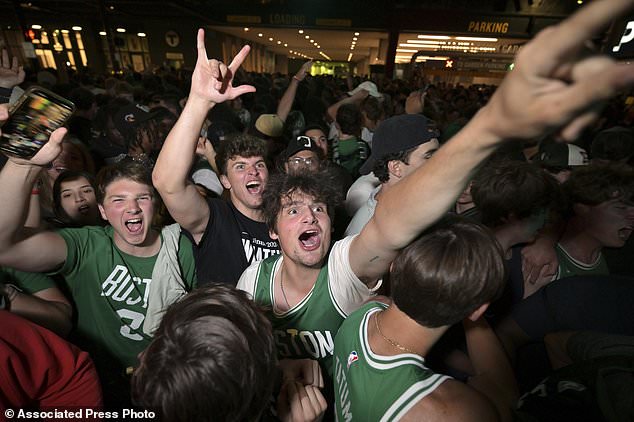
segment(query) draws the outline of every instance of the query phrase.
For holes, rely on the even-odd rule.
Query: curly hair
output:
[[[224,142],[221,142],[217,149],[216,162],[220,174],[225,175],[227,174],[227,164],[230,159],[240,156],[245,158],[256,157],[260,156],[266,159],[266,141],[251,135],[245,134],[234,134],[227,137]]]
[[[342,203],[343,199],[343,195],[338,187],[339,185],[333,172],[327,168],[314,173],[306,174],[291,174],[279,173],[270,177],[262,196],[262,208],[265,220],[270,230],[276,231],[277,218],[285,203],[290,200],[294,193],[301,193],[313,197],[316,201],[326,203],[331,222],[334,218],[334,209]]]

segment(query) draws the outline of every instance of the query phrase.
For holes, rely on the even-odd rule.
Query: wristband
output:
[[[33,188],[31,192],[31,195],[39,195],[40,191],[39,188]]]
[[[299,82],[301,82],[301,78],[300,80],[295,74],[293,77],[293,79]]]
[[[13,89],[14,88],[8,88],[0,87],[0,104],[4,104],[9,102]]]

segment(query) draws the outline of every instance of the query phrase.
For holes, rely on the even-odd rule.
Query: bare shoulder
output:
[[[458,381],[452,380],[446,380],[436,390],[421,400],[411,409],[404,416],[401,420],[404,422],[424,422],[428,421],[461,422],[479,422],[498,421],[499,417],[492,403],[484,396],[472,388]]]

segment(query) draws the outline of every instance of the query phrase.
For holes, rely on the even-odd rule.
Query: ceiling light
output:
[[[288,44],[286,43],[284,43],[284,47],[288,47]]]
[[[123,33],[124,33],[127,31],[123,28],[116,28],[116,32]]]
[[[310,39],[310,42],[312,43],[316,42],[314,40]]]
[[[359,36],[360,35],[359,32],[355,32],[354,34],[355,36]]]
[[[310,38],[308,34],[307,36],[306,34],[305,39],[309,39]]]
[[[262,33],[258,33],[258,37],[262,37],[264,35]]]
[[[299,34],[303,34],[305,32],[301,29],[299,30],[298,31]]]
[[[138,35],[136,36],[142,37],[146,37],[146,33],[140,32],[136,34]]]
[[[499,38],[494,38],[476,37],[455,37],[456,40],[465,41],[472,41],[491,42],[497,42]]]
[[[411,49],[403,49],[397,48],[396,51],[398,53],[414,53],[418,51],[419,50]]]
[[[35,24],[30,27],[33,29],[34,29],[38,30],[42,28],[42,26],[37,24]]]
[[[269,41],[272,41],[275,40],[271,37],[268,38]]]
[[[431,44],[417,44],[403,43],[399,43],[399,47],[408,47],[427,48],[439,48],[442,47],[437,45]]]
[[[77,31],[81,31],[82,29],[82,27],[80,26],[74,26],[73,25],[72,30]]]
[[[107,34],[105,31],[101,31],[100,30],[99,35],[104,36],[108,35]]]
[[[348,62],[351,60],[353,53],[349,53],[349,55],[347,59]]]
[[[426,39],[424,38],[431,39],[438,39],[447,40],[452,38],[448,36],[432,35],[418,35],[417,38],[422,39]]]
[[[249,31],[249,29],[250,28],[246,27],[244,29],[245,32]]]
[[[357,39],[357,37],[353,37],[353,40],[356,41]]]
[[[447,43],[443,41],[425,40],[417,40],[409,39],[408,38],[407,43],[416,44],[445,44]]]
[[[61,32],[65,34],[67,34],[70,32],[66,29],[62,29]]]

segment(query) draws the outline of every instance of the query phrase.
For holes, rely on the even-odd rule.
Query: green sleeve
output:
[[[0,271],[0,280],[5,283],[13,284],[26,293],[33,294],[46,289],[54,287],[57,287],[53,279],[44,274],[18,271],[10,268],[2,268]]]
[[[183,280],[190,291],[197,287],[197,282],[193,249],[191,241],[181,233],[179,243],[179,250],[178,254]]]

